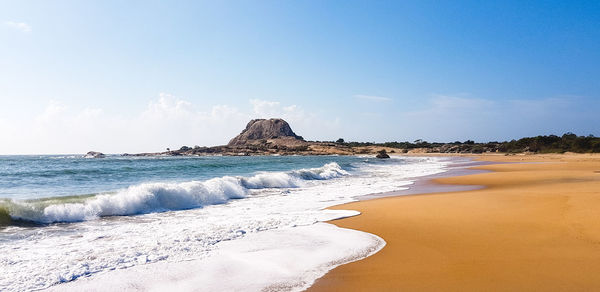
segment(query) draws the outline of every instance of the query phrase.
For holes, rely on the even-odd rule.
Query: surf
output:
[[[240,176],[226,176],[200,181],[190,181],[178,183],[146,183],[130,186],[117,192],[75,196],[55,197],[31,200],[5,200],[0,203],[0,226],[12,225],[17,221],[24,221],[43,224],[47,224],[63,222],[78,222],[98,219],[102,217],[113,216],[125,216],[200,208],[210,205],[223,204],[231,200],[247,198],[256,190],[274,188],[296,188],[304,186],[309,180],[327,180],[349,175],[347,171],[341,168],[339,164],[332,162],[317,168],[302,169],[285,172],[260,172],[248,177]]]

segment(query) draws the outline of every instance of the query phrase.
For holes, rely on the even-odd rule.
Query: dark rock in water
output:
[[[386,150],[382,150],[377,152],[379,153],[376,156],[376,158],[382,159],[386,159],[391,157],[386,153]]]
[[[83,157],[86,158],[104,158],[106,157],[105,154],[104,154],[100,152],[90,151]]]
[[[228,146],[241,146],[251,144],[256,144],[260,142],[263,144],[268,140],[277,139],[294,140],[303,141],[302,137],[295,134],[292,130],[287,122],[282,119],[254,119],[249,122],[243,131],[229,142]]]

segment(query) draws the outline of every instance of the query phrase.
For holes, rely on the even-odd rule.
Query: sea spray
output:
[[[222,204],[232,199],[241,199],[251,194],[252,190],[275,188],[295,188],[303,186],[308,180],[326,180],[340,177],[350,174],[334,162],[326,164],[319,168],[303,169],[287,172],[261,172],[249,177],[237,177],[227,176],[201,181],[193,181],[178,183],[145,183],[129,187],[125,189],[112,194],[100,194],[92,196],[73,196],[65,198],[50,198],[42,200],[18,201],[9,202],[12,208],[8,210],[10,217],[15,219],[41,223],[74,222],[98,219],[100,217],[133,215],[198,208],[209,205]]]

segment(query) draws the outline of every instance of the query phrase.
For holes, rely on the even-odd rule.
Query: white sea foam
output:
[[[117,194],[96,197],[79,205],[73,204],[47,213],[54,218],[86,218],[87,214],[98,216],[109,214],[146,214],[52,225],[42,228],[25,229],[0,244],[0,291],[17,291],[42,289],[55,285],[54,289],[72,288],[78,290],[79,285],[95,279],[113,279],[112,283],[100,281],[100,289],[114,287],[127,283],[127,275],[148,280],[148,284],[136,282],[140,289],[155,287],[152,279],[163,280],[172,288],[208,290],[202,287],[219,287],[225,285],[232,290],[257,290],[275,285],[300,289],[336,264],[362,256],[373,247],[373,236],[360,233],[349,233],[343,230],[322,228],[317,222],[358,214],[356,211],[340,211],[322,210],[329,206],[352,201],[356,196],[402,189],[411,184],[410,178],[441,172],[447,163],[443,158],[404,158],[400,161],[392,159],[386,162],[361,164],[350,175],[334,164],[307,171],[302,170],[280,173],[261,173],[248,178],[231,177],[179,184],[148,184],[131,187]],[[203,207],[179,211],[167,211],[190,208],[195,203]],[[244,197],[239,200],[229,200],[235,196]],[[66,285],[58,284],[78,280]],[[81,212],[89,208],[89,213]]]
[[[246,197],[252,189],[279,188],[296,188],[305,185],[304,180],[326,180],[348,175],[337,163],[328,163],[322,167],[309,169],[303,169],[290,172],[262,172],[250,177],[234,177],[228,176],[202,181],[194,181],[179,183],[146,183],[130,187],[115,194],[107,194],[97,195],[81,203],[52,204],[43,208],[43,212],[38,212],[26,202],[15,202],[10,214],[13,218],[43,223],[66,222],[73,222],[97,219],[106,216],[117,216],[143,214],[197,208],[209,205],[222,204],[232,199],[240,199]]]
[[[125,270],[108,272],[100,275],[53,287],[50,291],[123,291],[127,290],[148,291],[298,291],[306,289],[317,279],[336,266],[363,258],[379,251],[386,244],[382,239],[374,235],[354,230],[339,228],[330,224],[319,223],[312,225],[293,228],[284,228],[267,232],[255,233],[238,240],[222,242],[217,245],[218,249],[210,258],[175,263],[163,262],[151,265],[144,265]]]

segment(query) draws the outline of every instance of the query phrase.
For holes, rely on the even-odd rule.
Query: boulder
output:
[[[100,152],[90,151],[83,157],[86,158],[104,158],[106,157],[105,154],[104,154]]]
[[[378,151],[376,157],[377,158],[382,159],[386,159],[391,157],[387,154],[385,149]]]

